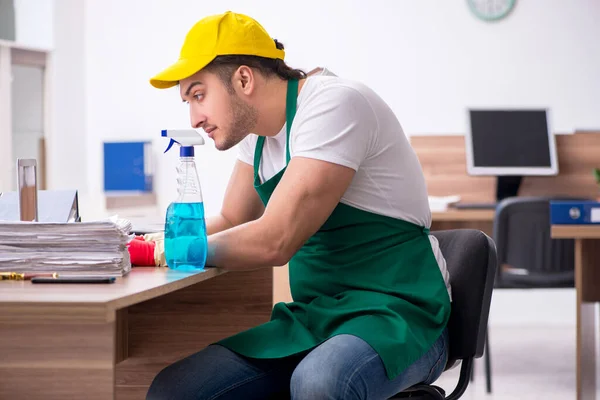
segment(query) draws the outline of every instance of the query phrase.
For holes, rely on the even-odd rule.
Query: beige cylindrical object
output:
[[[38,221],[37,187],[37,176],[36,178],[37,163],[35,159],[17,159],[17,173],[20,220],[23,221]]]

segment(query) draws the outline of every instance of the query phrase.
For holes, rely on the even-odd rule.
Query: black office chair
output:
[[[550,233],[550,200],[587,200],[579,198],[557,197],[509,197],[498,203],[495,214],[493,230],[493,237],[497,247],[498,259],[498,265],[495,283],[495,288],[551,288],[574,287],[574,239],[552,239]],[[485,369],[487,392],[491,393],[491,366],[489,346],[487,341],[485,355]]]
[[[493,240],[480,231],[471,228],[432,232],[439,242],[450,276],[452,295],[452,310],[448,326],[449,338],[449,357],[445,370],[452,368],[460,361],[461,365],[459,381],[453,392],[447,398],[443,389],[433,385],[416,385],[396,395],[393,399],[406,398],[428,400],[455,400],[461,397],[469,384],[474,359],[482,356],[486,339],[486,330],[497,263],[496,249]]]
[[[495,288],[549,288],[574,287],[574,239],[552,239],[550,235],[550,200],[585,200],[562,197],[513,197],[502,200],[498,205],[495,216],[493,237],[497,247],[499,266],[496,279]]]

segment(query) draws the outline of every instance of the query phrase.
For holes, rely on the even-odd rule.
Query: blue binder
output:
[[[600,202],[594,201],[550,201],[550,218],[551,224],[600,224]]]
[[[104,188],[105,192],[153,192],[153,175],[151,159],[151,142],[104,142]]]

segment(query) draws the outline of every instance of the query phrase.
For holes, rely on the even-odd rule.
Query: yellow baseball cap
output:
[[[185,38],[178,61],[150,79],[150,83],[156,88],[163,89],[177,85],[179,81],[196,73],[206,66],[215,58],[220,55],[250,55],[283,60],[285,55],[284,51],[276,48],[275,41],[257,21],[245,15],[229,11],[222,14],[207,17],[199,21],[190,29]]]

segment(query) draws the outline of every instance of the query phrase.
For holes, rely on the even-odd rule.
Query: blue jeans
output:
[[[432,383],[440,376],[445,367],[447,359],[448,337],[446,329],[443,334],[425,354],[393,380],[388,380],[381,357],[364,341],[353,335],[339,335],[331,338],[309,352],[280,359],[252,359],[243,357],[219,345],[212,345],[163,369],[154,379],[147,395],[147,400],[182,400],[277,399],[310,400],[333,399],[347,400],[358,399],[386,399],[417,383]]]

